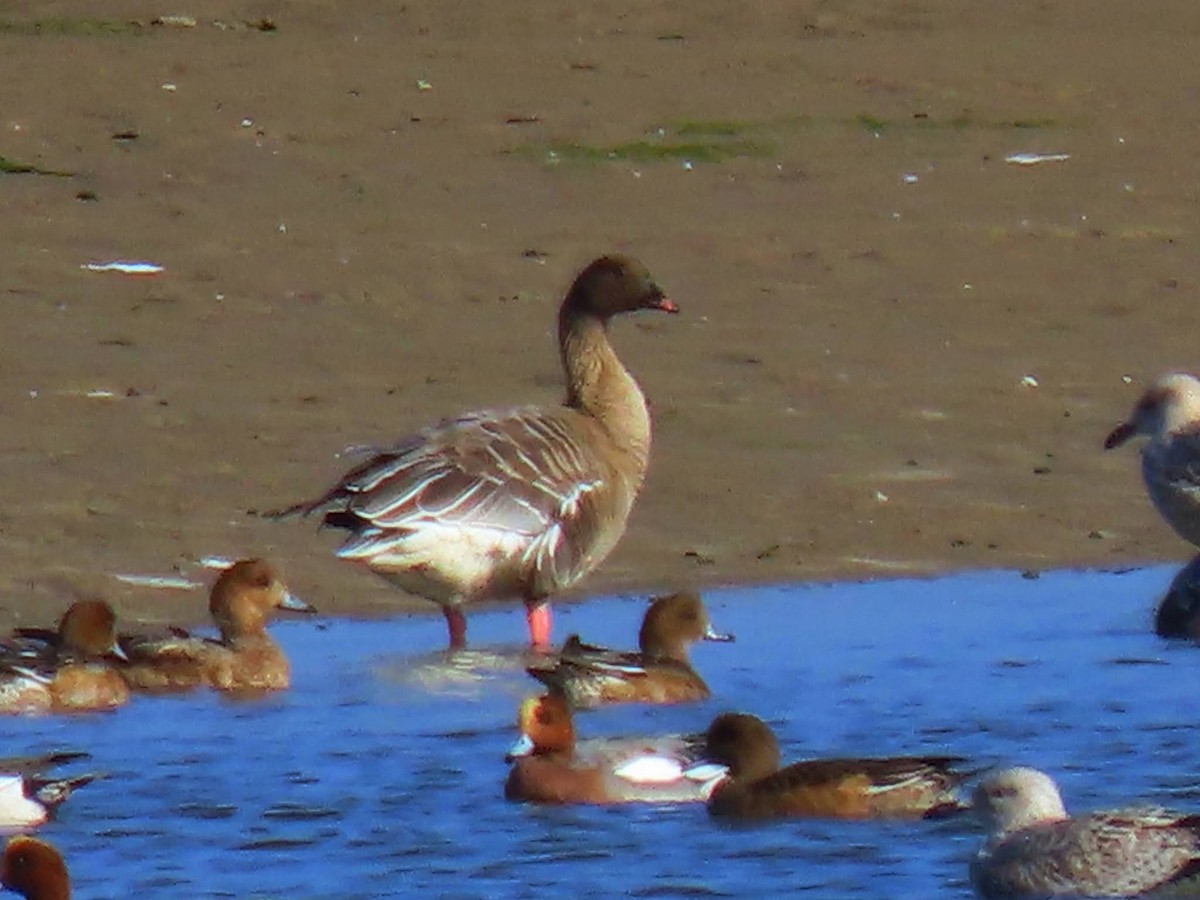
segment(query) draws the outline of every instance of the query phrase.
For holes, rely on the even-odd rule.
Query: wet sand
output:
[[[266,554],[281,562],[297,592],[332,615],[432,608],[331,557],[337,536],[246,515],[317,494],[345,469],[347,445],[386,443],[445,414],[560,398],[553,325],[558,300],[577,268],[614,249],[643,258],[685,314],[617,322],[613,340],[651,399],[657,428],[650,476],[621,546],[575,593],[654,591],[685,585],[871,578],[982,567],[1120,566],[1191,555],[1144,499],[1135,451],[1102,452],[1101,439],[1159,371],[1197,368],[1196,114],[1200,94],[1191,3],[1167,2],[1151,16],[1126,6],[838,2],[816,4],[600,3],[577,12],[549,3],[349,3],[181,6],[195,26],[151,25],[157,4],[39,3],[39,19],[0,9],[1,157],[51,174],[0,174],[5,272],[0,318],[0,415],[4,415],[1,622],[49,620],[79,591],[108,595],[126,618],[200,620],[205,610],[197,592],[152,590],[115,582],[113,573],[196,574],[195,559]],[[81,264],[120,259],[152,260],[166,271],[142,278],[83,271]],[[1070,156],[1028,167],[1004,161],[1019,151]]]

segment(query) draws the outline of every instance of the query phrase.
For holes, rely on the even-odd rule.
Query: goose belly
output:
[[[378,542],[374,549],[347,547],[338,553],[340,557],[361,561],[377,574],[404,590],[446,606],[479,600],[520,598],[532,588],[536,537],[497,529],[428,525],[387,542]]]

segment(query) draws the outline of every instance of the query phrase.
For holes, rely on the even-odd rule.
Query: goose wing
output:
[[[431,526],[490,531],[518,540],[540,565],[550,565],[567,574],[585,564],[588,536],[599,528],[605,494],[615,475],[594,446],[605,437],[599,425],[570,409],[549,410],[529,406],[508,411],[468,414],[422,431],[392,447],[380,450],[349,472],[322,497],[272,515],[321,515],[324,525],[348,529],[352,534],[338,555],[365,558],[384,553],[416,531]]]

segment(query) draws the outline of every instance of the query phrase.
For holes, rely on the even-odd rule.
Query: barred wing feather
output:
[[[520,554],[540,570],[553,570],[556,584],[568,584],[587,567],[587,541],[577,537],[597,528],[600,512],[594,494],[613,477],[611,469],[588,446],[591,431],[600,426],[570,409],[549,410],[527,407],[504,412],[475,413],[441,423],[375,455],[350,472],[322,498],[284,513],[322,514],[325,525],[349,529],[353,534],[339,551],[339,556],[365,559],[394,550],[414,532],[427,528],[467,529],[477,532],[493,532],[496,546],[520,547]]]

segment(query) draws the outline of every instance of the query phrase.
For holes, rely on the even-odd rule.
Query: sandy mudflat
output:
[[[1192,0],[1156,4],[1153,16],[1130,4],[905,2],[735,3],[472,3],[328,1],[181,4],[195,27],[150,24],[162,4],[81,2],[0,3],[0,156],[53,173],[0,175],[2,277],[0,381],[2,620],[52,618],[76,590],[102,590],[129,617],[199,619],[200,594],[122,586],[112,573],[169,574],[207,555],[276,557],[298,592],[330,613],[375,613],[413,607],[399,592],[331,557],[334,535],[245,515],[318,493],[348,465],[337,456],[349,444],[380,443],[459,410],[559,399],[553,324],[558,299],[578,267],[610,249],[642,257],[685,313],[618,322],[614,340],[652,399],[657,428],[651,474],[623,544],[581,591],[653,591],[684,584],[873,578],[975,567],[1115,566],[1190,555],[1145,501],[1133,450],[1104,454],[1100,441],[1156,373],[1200,366],[1196,42],[1200,19]],[[84,271],[83,262],[150,259],[167,270],[149,279]],[[1067,160],[1023,167],[1004,160],[1017,151],[1071,155]]]

